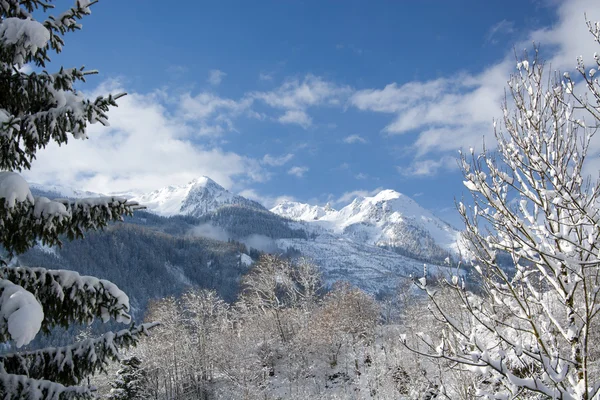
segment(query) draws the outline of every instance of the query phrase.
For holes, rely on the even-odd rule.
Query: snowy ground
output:
[[[370,293],[376,293],[380,290],[393,290],[401,280],[423,276],[424,265],[423,263],[373,245],[363,244],[338,236],[323,234],[313,240],[295,239],[280,239],[276,241],[277,245],[284,250],[292,246],[320,267],[326,281],[329,285],[338,280],[345,280]],[[428,274],[450,274],[449,268],[437,265],[427,264]]]

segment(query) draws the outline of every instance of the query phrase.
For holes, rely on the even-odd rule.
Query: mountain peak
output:
[[[385,189],[370,197],[357,197],[348,205],[337,211],[327,206],[323,207],[293,202],[283,202],[270,211],[288,218],[315,223],[321,227],[336,233],[359,239],[363,242],[376,245],[384,245],[401,246],[409,242],[409,232],[421,232],[429,237],[441,248],[454,250],[459,233],[449,225],[438,218],[409,197],[392,189]]]
[[[374,200],[379,201],[383,201],[394,200],[400,198],[407,198],[407,196],[403,195],[403,194],[391,189],[385,189],[376,194],[373,198]]]
[[[206,176],[201,176],[194,179],[188,183],[188,186],[195,187],[209,187],[211,186],[220,188],[224,190],[225,190],[223,187],[210,178]]]
[[[253,201],[232,193],[227,190],[210,178],[205,176],[201,176],[196,178],[184,185],[178,186],[168,186],[137,197],[134,200],[146,206],[150,211],[163,216],[180,215],[188,215],[199,217],[215,211],[224,206],[235,205],[264,210],[264,207]]]
[[[336,212],[329,203],[324,207],[316,205],[315,206],[288,200],[284,200],[270,210],[274,213],[293,220],[304,220],[306,221],[317,220],[331,213]]]

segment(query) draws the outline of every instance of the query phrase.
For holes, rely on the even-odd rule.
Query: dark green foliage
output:
[[[262,235],[273,239],[282,238],[299,238],[306,239],[307,235],[305,231],[301,229],[294,229],[289,226],[290,221],[266,210],[260,210],[237,206],[225,206],[214,212],[199,219],[199,223],[211,223],[224,229],[230,234],[233,239],[241,240],[251,235]]]
[[[13,353],[0,356],[0,364],[8,374],[26,375],[30,378],[49,380],[65,385],[78,385],[87,377],[99,371],[104,371],[110,360],[114,361],[118,359],[117,349],[121,347],[129,347],[136,344],[141,334],[147,334],[147,330],[155,324],[146,324],[138,326],[133,326],[115,333],[110,332],[98,338],[85,340],[68,346],[44,349],[30,352]],[[72,363],[57,362],[57,360],[72,360]]]
[[[48,29],[49,40],[46,46],[38,49],[35,53],[28,51],[19,43],[3,43],[0,47],[0,101],[0,107],[14,116],[3,128],[8,134],[0,135],[0,170],[16,170],[29,169],[37,151],[43,148],[52,140],[60,144],[67,142],[69,134],[76,136],[84,136],[86,124],[98,121],[105,124],[109,107],[116,106],[116,101],[122,94],[115,96],[99,97],[92,101],[82,98],[75,108],[72,104],[66,104],[58,110],[54,92],[59,90],[74,93],[73,84],[79,81],[85,82],[85,76],[96,72],[79,68],[61,69],[56,73],[49,73],[45,70],[39,73],[26,73],[17,71],[15,65],[33,63],[43,68],[50,59],[48,55],[49,50],[60,52],[64,44],[62,36],[66,32],[78,30],[80,26],[76,21],[90,13],[89,7],[82,7],[78,1],[75,6],[62,13],[59,18],[51,16],[41,23]],[[2,19],[11,18],[30,19],[32,10],[40,8],[46,11],[54,7],[49,1],[30,0],[20,1],[11,0],[3,2],[0,12]]]
[[[126,322],[130,321],[128,311],[119,299],[115,297],[112,289],[116,289],[115,285],[110,282],[84,276],[71,272],[67,275],[59,271],[47,270],[42,268],[11,267],[5,266],[0,268],[0,276],[20,286],[33,294],[39,299],[43,299],[44,319],[42,323],[42,329],[47,333],[53,325],[66,327],[75,322],[82,322],[91,321],[95,318],[101,318],[105,320],[109,317]],[[7,341],[10,337],[7,331],[2,330],[0,334],[0,341]]]
[[[71,240],[83,237],[84,231],[104,228],[111,221],[119,221],[123,219],[122,215],[131,215],[135,209],[141,208],[135,203],[130,203],[122,198],[111,197],[107,198],[94,199],[93,202],[82,200],[77,201],[62,199],[54,200],[63,205],[67,215],[49,215],[35,216],[35,206],[27,201],[20,203],[9,209],[4,201],[0,201],[0,244],[11,253],[21,253],[32,247],[39,241],[50,246],[62,244],[61,235]]]
[[[106,125],[108,110],[122,94],[89,100],[73,88],[76,83],[85,81],[85,76],[96,72],[77,68],[61,68],[55,73],[43,71],[28,73],[20,68],[29,63],[43,69],[50,60],[49,52],[60,52],[64,44],[63,35],[81,28],[77,21],[91,12],[89,7],[97,1],[78,0],[58,17],[50,16],[38,23],[32,14],[36,9],[47,11],[53,8],[50,0],[3,0],[0,5],[0,24],[3,33],[0,37],[0,177],[2,184],[0,203],[0,245],[11,255],[22,253],[39,243],[52,246],[61,244],[64,237],[70,240],[83,237],[84,231],[105,228],[109,222],[121,220],[123,215],[131,215],[138,205],[116,197],[72,201],[61,199],[52,201],[44,197],[33,197],[27,189],[28,185],[16,171],[29,169],[37,151],[52,143],[65,144],[71,136],[78,139],[85,139],[87,124],[98,122]],[[0,341],[16,340],[18,346],[28,343],[40,329],[47,332],[54,326],[69,326],[75,323],[89,323],[95,318],[130,323],[129,302],[126,295],[110,282],[68,271],[50,271],[43,268],[18,268],[0,259],[0,315]],[[0,356],[0,399],[53,399],[92,398],[93,388],[85,385],[79,387],[65,386],[81,384],[91,375],[103,370],[108,361],[118,358],[118,348],[134,345],[152,324],[145,324],[105,335],[97,339],[89,339],[67,347],[52,347],[33,352],[17,352]]]
[[[68,268],[86,275],[98,276],[117,283],[128,294],[132,305],[137,311],[136,315],[141,317],[149,299],[178,295],[191,285],[216,290],[222,298],[232,302],[235,298],[238,290],[240,277],[247,271],[247,267],[239,263],[239,253],[245,251],[245,246],[233,243],[220,242],[203,238],[169,235],[160,230],[165,226],[141,226],[129,223],[112,226],[103,232],[90,232],[84,241],[67,242],[57,252],[59,258],[36,247],[19,257],[21,261],[31,266],[44,265],[50,268]]]
[[[117,374],[117,378],[111,385],[113,388],[108,396],[109,399],[114,400],[131,400],[146,399],[148,398],[148,394],[145,388],[146,380],[146,375],[145,370],[141,368],[142,362],[135,356],[121,361],[121,368]]]

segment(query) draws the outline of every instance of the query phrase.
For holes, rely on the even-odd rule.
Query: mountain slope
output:
[[[271,211],[285,217],[317,226],[322,230],[365,244],[402,249],[415,256],[436,255],[445,259],[444,253],[457,252],[458,248],[457,241],[459,237],[459,232],[408,197],[393,190],[384,190],[372,197],[358,197],[350,204],[337,211],[329,207],[321,207],[291,202],[285,202],[274,207]]]
[[[146,206],[148,210],[161,216],[184,215],[188,215],[198,217],[211,213],[226,205],[237,205],[258,210],[266,210],[263,206],[256,202],[234,194],[228,191],[211,179],[207,177],[201,177],[191,181],[187,185],[165,187],[143,195],[135,196],[132,200],[136,201]]]
[[[209,178],[201,177],[185,185],[166,187],[132,199],[147,206],[149,213],[137,213],[129,222],[136,226],[135,235],[120,238],[130,249],[116,248],[106,249],[110,255],[116,252],[153,254],[152,259],[160,260],[160,268],[140,257],[129,258],[132,269],[151,268],[169,276],[162,279],[171,289],[214,281],[229,300],[234,296],[236,282],[242,269],[238,269],[240,256],[251,248],[272,253],[284,252],[291,256],[304,256],[314,261],[321,269],[326,281],[346,280],[371,293],[393,289],[399,280],[421,275],[426,262],[430,271],[447,271],[442,261],[456,248],[457,231],[411,199],[393,190],[385,190],[372,197],[360,197],[338,211],[328,205],[324,207],[293,202],[283,202],[270,211],[255,202],[231,193]],[[200,252],[210,254],[222,243],[231,240],[246,244],[247,249],[224,247],[225,251],[220,265],[224,266],[224,271],[217,270],[191,248],[204,247]],[[168,251],[168,247],[177,245],[182,237],[186,239],[185,249],[186,261],[173,257],[180,253]],[[66,247],[67,254],[50,248],[65,261],[69,253],[83,251],[75,245]],[[136,235],[162,249],[158,252],[135,240]],[[198,280],[192,266],[197,265],[204,275]],[[133,296],[144,300],[150,293],[141,293]],[[124,231],[115,229],[113,234],[124,235]],[[165,238],[165,242],[156,242],[156,236]],[[199,243],[190,239],[190,235],[200,239]],[[232,293],[224,288],[230,282]],[[168,256],[163,256],[161,251],[167,251]],[[52,192],[66,193],[63,189]]]
[[[399,283],[404,280],[422,276],[424,269],[424,263],[417,260],[380,247],[352,240],[335,235],[323,234],[311,240],[295,239],[280,239],[276,241],[277,245],[291,253],[299,252],[303,256],[313,261],[320,269],[326,282],[330,285],[339,280],[346,281],[372,294],[391,292],[395,291]],[[443,266],[427,263],[428,274],[433,275],[447,276],[451,274],[451,270]]]

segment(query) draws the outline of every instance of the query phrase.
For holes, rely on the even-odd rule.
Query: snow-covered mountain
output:
[[[32,191],[36,193],[42,193],[57,198],[68,198],[75,199],[97,197],[103,197],[104,195],[99,193],[76,189],[70,187],[59,185],[43,185],[35,183],[30,183],[29,186]]]
[[[185,185],[165,187],[143,195],[127,194],[131,199],[145,205],[150,212],[157,215],[155,223],[162,222],[160,216],[187,215],[196,217],[198,221],[188,220],[164,221],[165,227],[158,230],[216,239],[205,232],[219,231],[220,237],[233,239],[268,252],[278,249],[291,255],[301,255],[313,260],[321,268],[325,280],[330,283],[340,280],[346,280],[372,293],[394,289],[398,282],[410,276],[419,276],[423,270],[423,264],[427,263],[429,272],[446,275],[449,271],[444,265],[443,259],[456,250],[459,232],[408,197],[393,190],[384,190],[372,197],[359,197],[343,208],[336,210],[329,205],[319,206],[286,201],[269,210],[257,203],[228,191],[208,177],[200,177]],[[33,189],[61,197],[92,197],[97,194],[63,187],[38,186]],[[190,225],[182,228],[176,224],[195,224],[203,229],[196,229]],[[259,247],[256,243],[268,244],[269,250]],[[244,265],[250,261],[246,255]],[[242,207],[225,207],[237,204]]]
[[[316,205],[310,205],[292,201],[285,201],[280,203],[270,210],[271,212],[290,219],[301,221],[307,221],[318,220],[332,213],[336,213],[336,211],[331,207],[329,203],[324,207]]]
[[[322,207],[287,201],[277,205],[271,211],[284,217],[314,225],[322,230],[362,243],[371,245],[413,249],[417,251],[425,246],[430,246],[438,247],[442,250],[456,252],[458,248],[457,243],[459,232],[447,223],[442,220],[407,196],[393,190],[384,190],[372,197],[357,197],[353,202],[337,211],[328,206]]]
[[[132,199],[147,207],[148,210],[161,216],[184,215],[188,215],[196,217],[200,217],[227,205],[237,205],[260,210],[266,210],[263,206],[258,203],[235,194],[231,193],[211,179],[204,176],[195,179],[185,185],[165,187],[146,194],[133,197]]]

